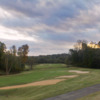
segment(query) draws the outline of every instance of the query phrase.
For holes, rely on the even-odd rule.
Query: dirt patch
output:
[[[50,80],[47,80],[36,82],[31,83],[22,85],[10,86],[5,87],[1,87],[0,90],[13,89],[25,87],[34,86],[39,86],[52,85],[56,84],[62,81],[67,80],[65,79],[54,79]]]
[[[66,76],[60,76],[55,78],[64,78],[62,79],[67,78],[74,78],[79,76],[77,75],[70,75]]]
[[[71,70],[68,72],[73,72],[81,74],[86,74],[90,72],[88,71],[81,71],[75,70]]]

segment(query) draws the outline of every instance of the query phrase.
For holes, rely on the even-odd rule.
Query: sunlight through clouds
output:
[[[37,42],[37,38],[36,40],[35,37],[32,37],[21,34],[17,31],[16,30],[5,28],[7,27],[0,26],[0,37],[1,39],[14,40],[23,40],[30,41]]]

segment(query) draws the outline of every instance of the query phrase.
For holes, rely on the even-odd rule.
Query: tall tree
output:
[[[21,45],[23,46],[19,47],[18,52],[18,54],[20,58],[22,66],[24,67],[26,62],[28,58],[29,47],[26,43],[26,45]]]
[[[4,65],[4,57],[6,50],[6,45],[4,43],[0,42],[0,68],[1,70],[5,68],[3,67]]]
[[[16,56],[17,50],[15,45],[13,45],[10,49],[11,54],[14,56]]]

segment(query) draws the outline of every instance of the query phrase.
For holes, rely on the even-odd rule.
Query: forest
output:
[[[81,67],[96,68],[100,68],[100,42],[96,43],[98,44],[91,42],[93,43],[88,44],[87,41],[82,40],[78,40],[74,47],[74,49],[70,49],[69,51],[69,55],[67,59],[67,64],[75,65]]]
[[[25,64],[28,58],[29,46],[27,44],[23,45],[17,49],[15,45],[14,45],[9,49],[7,49],[6,45],[4,43],[0,42],[0,71],[4,71],[7,75],[11,73],[17,73],[24,70],[25,66]]]

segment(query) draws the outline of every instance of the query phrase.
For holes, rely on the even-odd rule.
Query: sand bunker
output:
[[[90,72],[88,71],[81,71],[75,70],[71,70],[68,72],[73,72],[81,74],[86,74]]]
[[[60,76],[55,78],[74,78],[79,76],[77,75],[69,75],[67,76]]]
[[[31,83],[22,85],[9,86],[5,87],[1,87],[0,90],[13,89],[25,87],[34,86],[39,86],[52,85],[56,84],[62,81],[67,80],[65,79],[54,79],[50,80],[47,80],[36,82]]]

